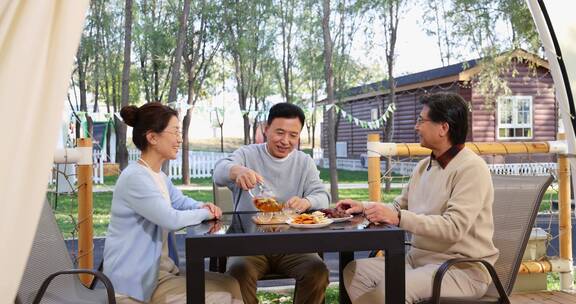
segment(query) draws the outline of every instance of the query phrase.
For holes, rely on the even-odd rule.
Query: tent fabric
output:
[[[0,268],[4,277],[0,282],[0,303],[13,303],[27,260],[43,203],[58,135],[63,108],[75,54],[78,47],[89,0],[2,0],[0,4],[0,112],[2,116],[0,127],[3,132],[0,154],[0,232],[2,238],[0,245]]]
[[[532,15],[541,40],[545,49],[556,91],[556,97],[562,123],[566,137],[569,155],[576,155],[576,132],[575,128],[576,124],[576,106],[574,98],[576,95],[576,38],[576,23],[574,20],[572,11],[566,7],[566,1],[561,1],[547,0],[543,1],[533,0],[528,0],[528,5]],[[570,157],[570,166],[572,172],[576,172],[576,158]],[[572,183],[576,188],[576,179],[572,178]]]

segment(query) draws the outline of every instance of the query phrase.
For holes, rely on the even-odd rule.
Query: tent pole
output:
[[[92,215],[93,207],[93,194],[92,190],[93,180],[92,149],[92,140],[89,138],[79,138],[77,141],[77,147],[82,153],[82,158],[77,164],[78,187],[78,267],[82,269],[93,269],[93,219]],[[88,274],[80,274],[80,279],[84,285],[89,286],[92,280],[92,276]]]
[[[375,202],[381,202],[381,175],[380,158],[380,154],[375,153],[368,148],[368,180],[369,196],[369,200]],[[370,145],[370,142],[378,143],[380,140],[380,136],[377,132],[372,134],[368,134],[368,145]]]
[[[559,201],[559,224],[560,246],[560,258],[569,261],[572,266],[572,250],[571,217],[570,170],[569,161],[566,155],[560,154],[558,156],[558,171]],[[573,286],[573,278],[572,271],[560,273],[560,286],[562,290],[570,290]],[[565,134],[563,133],[558,133],[558,140],[565,140]]]

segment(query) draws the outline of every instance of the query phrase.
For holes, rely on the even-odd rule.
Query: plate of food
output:
[[[337,223],[347,221],[353,218],[353,215],[348,214],[343,210],[338,209],[334,208],[328,208],[326,209],[320,209],[319,211],[323,213],[324,213],[325,217],[329,219],[333,220],[334,223]]]
[[[256,215],[252,216],[252,221],[257,224],[260,225],[270,225],[285,224],[285,223],[288,218],[288,217],[283,214],[279,212],[258,212]]]
[[[319,212],[315,212],[311,214],[306,214],[304,213],[294,217],[286,221],[286,223],[295,228],[320,228],[325,227],[334,222],[330,219],[326,218],[323,213]]]

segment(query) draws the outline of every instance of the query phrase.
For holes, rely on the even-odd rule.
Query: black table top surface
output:
[[[360,215],[357,215],[347,221],[337,223],[333,223],[325,227],[319,228],[295,228],[285,223],[279,224],[270,224],[260,225],[255,223],[253,219],[257,214],[256,212],[238,212],[234,213],[224,213],[220,220],[216,220],[206,221],[194,226],[187,227],[187,234],[189,237],[198,236],[205,236],[249,234],[269,234],[274,233],[278,234],[305,233],[328,233],[336,231],[347,231],[370,230],[397,230],[398,228],[394,226],[371,224]]]

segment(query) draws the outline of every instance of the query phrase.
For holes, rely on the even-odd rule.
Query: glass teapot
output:
[[[268,186],[262,183],[258,183],[255,188],[248,190],[249,193],[252,197],[252,201],[255,207],[259,210],[263,212],[277,212],[282,211],[283,205],[277,201],[276,196],[273,190]]]

